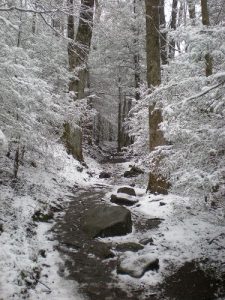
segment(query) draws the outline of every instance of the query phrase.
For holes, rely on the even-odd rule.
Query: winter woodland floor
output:
[[[69,176],[72,181],[66,183],[50,177],[43,179],[48,188],[54,189],[55,193],[48,196],[58,200],[51,201],[51,214],[46,222],[39,222],[43,216],[36,208],[32,223],[28,217],[34,210],[35,203],[28,197],[28,192],[24,198],[17,181],[17,194],[14,198],[9,194],[15,192],[15,187],[4,191],[4,181],[1,182],[4,197],[15,201],[10,215],[2,215],[4,229],[0,237],[1,245],[1,268],[0,283],[1,299],[53,299],[75,300],[86,299],[96,300],[133,299],[153,299],[202,300],[225,299],[225,238],[223,210],[206,207],[202,208],[200,204],[187,198],[183,198],[170,194],[166,196],[146,194],[145,190],[142,184],[144,175],[128,178],[123,177],[124,171],[129,169],[130,162],[123,162],[117,159],[106,162],[100,166],[96,165],[87,174],[84,168],[79,165],[81,177],[73,178],[71,170],[73,166],[69,164],[65,176]],[[110,201],[111,194],[120,195],[116,193],[120,186],[133,186],[137,196],[125,196],[129,200],[134,201],[134,205],[127,207],[131,212],[133,225],[131,234],[120,236],[90,239],[82,228],[82,215],[91,208],[100,207],[105,204],[114,205]],[[159,268],[146,268],[146,264],[155,257],[159,263]],[[101,169],[112,175],[110,179],[98,179]],[[117,274],[126,272],[117,272],[121,265],[127,270],[127,274]],[[22,236],[24,228],[26,228],[26,236]]]

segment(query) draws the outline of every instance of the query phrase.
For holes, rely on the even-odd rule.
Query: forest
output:
[[[225,0],[0,0],[0,292],[0,300],[45,300],[225,300]]]

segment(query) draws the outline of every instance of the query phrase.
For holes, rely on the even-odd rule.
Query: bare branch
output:
[[[43,9],[44,10],[26,9],[20,7],[12,6],[8,8],[0,8],[0,12],[6,12],[15,11],[15,10],[20,12],[29,13],[45,14],[50,13],[56,13],[61,11],[58,9],[47,10]]]

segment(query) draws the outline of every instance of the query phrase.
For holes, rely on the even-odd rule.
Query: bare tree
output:
[[[167,64],[168,63],[167,54],[167,36],[166,27],[165,10],[165,0],[160,0],[160,29],[161,33],[160,37],[161,53],[161,61],[163,65]]]
[[[160,50],[159,27],[159,12],[160,0],[156,0],[148,1],[150,0],[145,0],[146,12],[146,38],[147,72],[147,79],[148,87],[160,85],[161,81],[160,58]]]
[[[159,24],[160,4],[160,0],[152,0],[154,1],[145,0],[146,12],[146,40],[147,62],[147,79],[148,87],[155,87],[160,85],[161,81],[160,58],[160,39]],[[162,132],[159,127],[160,124],[163,120],[162,113],[160,109],[156,107],[156,103],[149,106],[149,142],[150,152],[154,151],[157,146],[165,145],[166,143]],[[166,179],[160,174],[159,169],[159,165],[161,160],[161,156],[157,156],[155,160],[155,169],[150,170],[148,186],[147,189],[153,192],[166,193],[169,185]]]
[[[135,98],[136,100],[140,100],[140,94],[139,90],[141,78],[140,80],[140,58],[138,46],[139,43],[138,42],[139,31],[136,25],[136,23],[135,21],[134,29],[134,54],[133,58],[134,62],[134,72],[135,90]],[[137,0],[133,0],[133,8],[134,18],[135,20],[136,22],[137,11]]]
[[[68,53],[69,69],[70,71],[74,71],[75,67],[75,49],[74,40],[75,36],[74,23],[74,16],[73,12],[74,8],[73,7],[74,3],[73,0],[68,0],[68,2],[67,4],[70,12],[67,19],[67,35],[70,40],[68,44]]]
[[[208,8],[208,4],[207,0],[201,0],[201,4],[202,18],[202,24],[206,26],[210,26],[209,13]],[[213,71],[213,59],[210,53],[209,52],[205,54],[205,72],[207,77],[211,75],[212,75]]]
[[[90,48],[91,44],[93,23],[94,9],[94,0],[81,0],[80,14],[79,18],[79,22],[74,46],[72,51],[73,51],[72,67],[75,72],[74,77],[70,80],[69,90],[74,92],[79,100],[84,97],[84,91],[86,86],[88,70],[87,65]]]
[[[192,21],[193,26],[195,24],[196,14],[195,4],[195,0],[188,0],[188,8],[189,16]]]
[[[176,30],[177,26],[177,10],[178,2],[177,0],[173,0],[172,5],[171,20],[170,27],[172,30]],[[169,57],[172,58],[174,57],[175,53],[175,42],[173,38],[171,42],[170,41],[169,50]]]

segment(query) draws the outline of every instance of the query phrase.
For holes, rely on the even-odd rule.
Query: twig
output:
[[[51,294],[52,291],[48,286],[39,280],[36,281],[46,287],[49,291]]]
[[[209,245],[211,245],[218,237],[223,236],[225,235],[225,233],[222,233],[220,234],[212,239],[212,240],[209,241]]]
[[[28,9],[24,9],[20,7],[13,6],[9,8],[0,8],[0,11],[5,11],[5,12],[17,10],[17,11],[29,13],[35,13],[39,14],[44,13],[55,13],[60,11],[58,9],[46,10],[40,10]]]
[[[205,91],[201,93],[195,95],[186,99],[185,98],[185,102],[187,102],[196,98],[198,98],[205,95],[206,94],[212,90],[224,84],[225,84],[225,81],[223,81],[209,88]]]

